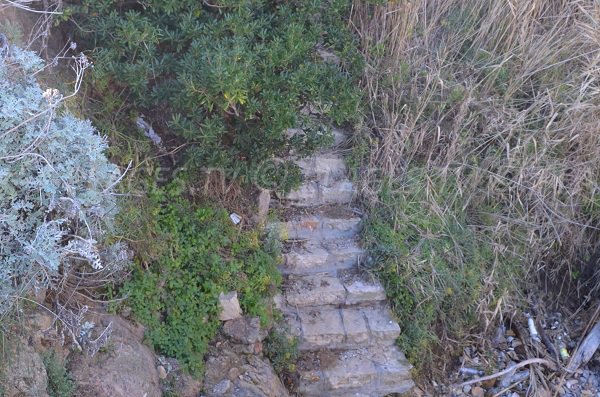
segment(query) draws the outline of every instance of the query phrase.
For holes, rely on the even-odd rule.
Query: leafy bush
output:
[[[242,308],[246,314],[260,316],[264,324],[271,319],[271,307],[266,298],[275,291],[280,281],[280,275],[276,267],[276,255],[262,249],[258,233],[254,231],[241,231],[233,225],[226,211],[205,206],[195,207],[188,201],[182,198],[176,184],[172,184],[165,190],[156,190],[151,194],[154,202],[152,221],[156,232],[155,249],[158,253],[156,259],[145,272],[140,267],[124,288],[135,316],[149,327],[147,335],[150,342],[163,353],[180,359],[192,373],[198,374],[202,370],[203,358],[208,343],[214,336],[219,325],[218,314],[218,293],[233,290],[238,291]]]
[[[69,376],[64,364],[53,350],[42,355],[43,362],[46,370],[48,381],[48,387],[47,392],[50,397],[70,397],[74,394],[75,385],[73,381]]]
[[[89,121],[76,119],[60,106],[63,98],[57,90],[43,90],[34,77],[44,65],[33,53],[12,47],[7,55],[0,57],[0,314],[6,313],[19,296],[28,292],[35,286],[51,286],[73,266],[89,266],[99,270],[103,265],[97,241],[109,226],[116,211],[116,201],[111,192],[119,177],[118,169],[107,160],[103,153],[107,146],[106,141],[97,134]]]
[[[132,2],[117,0],[74,0],[69,11],[84,27],[82,31],[96,66],[93,75],[94,92],[102,104],[97,112],[112,117],[118,111],[130,124],[139,111],[151,115],[154,126],[160,134],[167,135],[172,131],[187,141],[189,159],[194,166],[221,168],[245,181],[288,190],[299,184],[294,164],[288,161],[283,168],[270,165],[275,157],[286,157],[292,149],[299,155],[307,155],[317,148],[331,142],[328,126],[355,120],[360,96],[349,76],[361,70],[361,60],[346,25],[349,2],[339,0],[298,1],[286,2],[257,0],[202,2],[187,0]],[[341,57],[339,64],[324,61],[318,53],[323,49],[331,50]],[[302,132],[288,137],[286,129],[300,128]],[[308,115],[310,111],[320,114],[319,121]],[[262,172],[272,172],[265,180],[261,180]]]

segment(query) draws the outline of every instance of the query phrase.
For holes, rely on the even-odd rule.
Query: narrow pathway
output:
[[[410,365],[394,343],[400,332],[400,326],[391,318],[382,286],[369,275],[359,271],[359,264],[364,252],[359,243],[360,218],[348,207],[355,193],[342,156],[333,149],[299,162],[306,179],[301,188],[286,197],[290,205],[290,219],[277,225],[287,248],[281,270],[286,277],[281,305],[287,322],[299,340],[301,356],[298,366],[301,376],[298,389],[300,395],[308,397],[380,397],[392,393],[402,393],[414,386],[410,376]]]

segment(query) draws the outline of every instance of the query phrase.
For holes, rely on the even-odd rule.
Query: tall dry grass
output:
[[[433,182],[426,190],[441,190],[440,182],[454,185],[453,204],[459,203],[468,215],[468,226],[476,237],[492,247],[496,256],[516,258],[523,268],[523,282],[542,282],[547,288],[583,303],[597,296],[600,266],[596,266],[600,223],[599,176],[600,172],[600,3],[592,0],[414,0],[375,5],[365,0],[354,0],[351,21],[368,62],[363,81],[370,100],[368,127],[362,138],[369,141],[370,150],[361,172],[361,191],[369,206],[379,206],[382,174],[402,188],[409,169],[419,167]],[[488,322],[502,310],[498,295],[491,294],[479,304],[481,319]],[[423,204],[441,215],[449,212],[448,203],[436,201],[434,193]],[[489,276],[482,281],[493,291],[496,268],[492,267]]]

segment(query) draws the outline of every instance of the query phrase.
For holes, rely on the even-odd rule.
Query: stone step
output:
[[[286,240],[311,239],[315,240],[332,239],[336,239],[348,237],[352,237],[358,234],[360,230],[361,218],[357,217],[341,218],[331,218],[327,216],[315,215],[305,215],[298,219],[285,222],[270,223],[269,227],[277,230],[281,239]]]
[[[349,179],[346,178],[328,183],[322,183],[319,181],[305,181],[299,189],[288,194],[285,198],[292,202],[292,205],[302,207],[336,204],[346,204],[352,201],[355,191],[353,184]]]
[[[396,346],[389,347],[336,351],[322,351],[305,354],[299,362],[300,379],[298,387],[299,394],[305,397],[352,397],[381,397],[393,393],[404,393],[411,389],[414,385],[410,375],[411,366]]]
[[[301,168],[303,175],[306,180],[316,180],[325,185],[329,184],[332,182],[344,179],[347,174],[347,168],[343,157],[340,154],[326,153],[324,154],[319,154],[315,156],[297,161],[297,165]]]
[[[334,240],[310,241],[292,244],[289,251],[283,255],[284,261],[280,268],[281,272],[285,274],[305,274],[327,272],[334,272],[338,270],[352,268],[357,264],[365,252],[354,239],[336,239]]]
[[[300,307],[324,305],[344,306],[374,303],[385,300],[386,296],[385,291],[380,283],[370,277],[358,274],[353,271],[347,271],[341,273],[339,277],[334,275],[321,273],[317,274],[298,276],[290,276],[284,287],[286,300],[287,304],[293,307]]]
[[[372,307],[352,308],[340,308],[329,306],[308,307],[296,309],[296,317],[290,325],[300,327],[299,350],[319,350],[324,348],[333,349],[363,348],[374,346],[392,346],[400,333],[400,327],[392,318],[388,309],[377,305]],[[288,313],[289,318],[293,318],[292,313]]]

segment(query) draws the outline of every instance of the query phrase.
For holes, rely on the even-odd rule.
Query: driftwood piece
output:
[[[596,351],[600,346],[600,322],[599,320],[573,354],[571,359],[567,367],[568,371],[575,371],[581,366],[586,364],[592,357]]]

